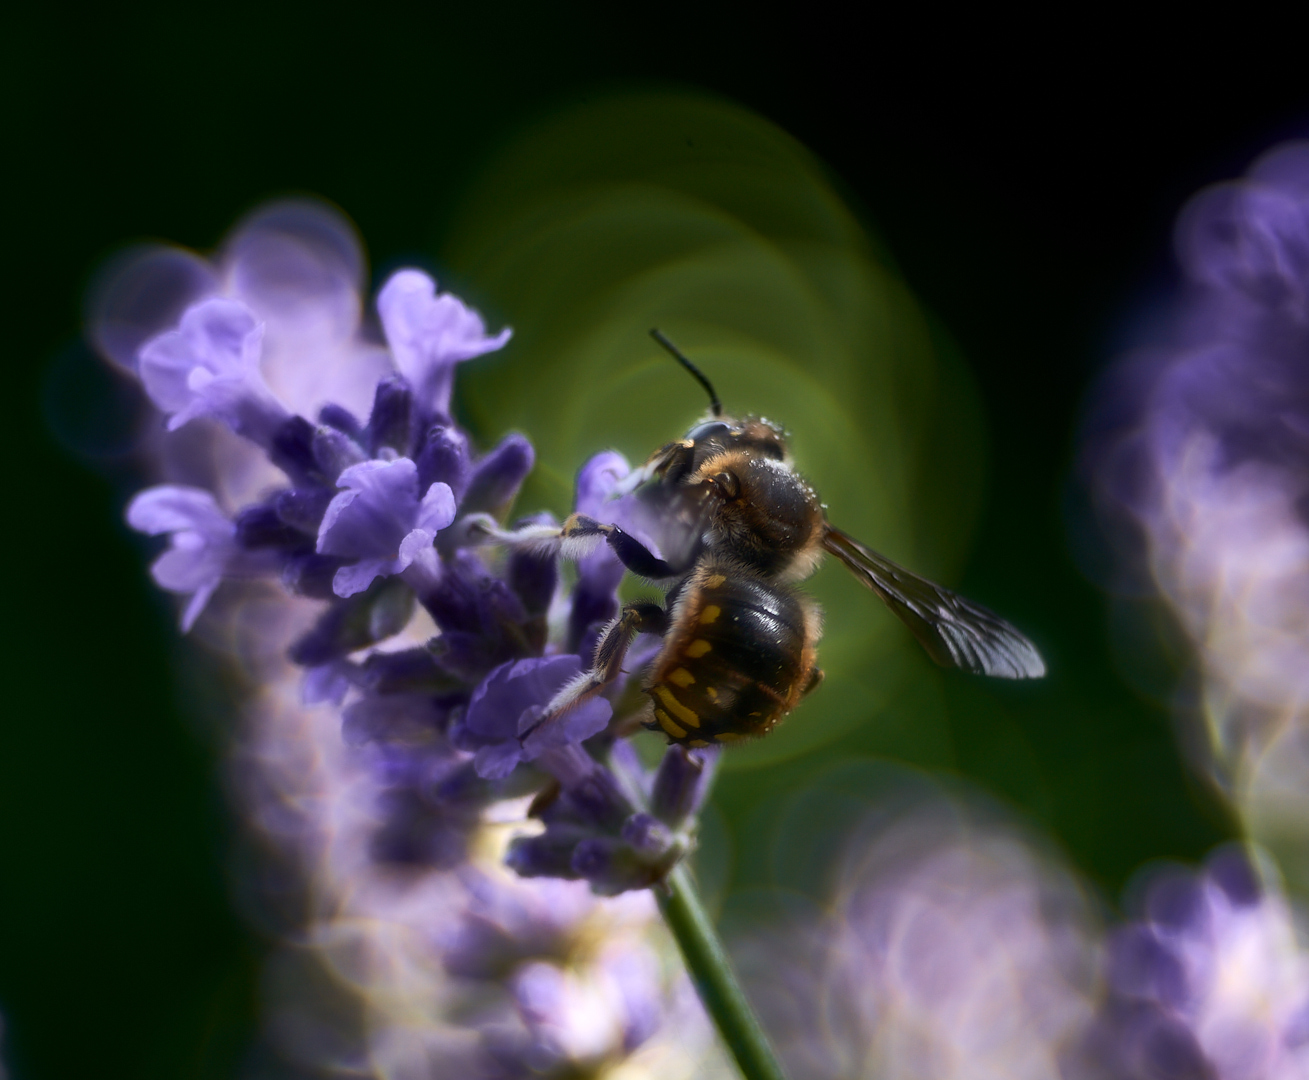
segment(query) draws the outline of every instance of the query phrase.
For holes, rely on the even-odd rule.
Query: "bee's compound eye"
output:
[[[711,421],[698,425],[687,433],[686,440],[694,444],[710,439],[723,437],[729,434],[731,430],[727,423],[720,421]]]
[[[737,499],[740,494],[740,482],[736,474],[730,471],[724,471],[717,473],[711,480],[727,499]]]

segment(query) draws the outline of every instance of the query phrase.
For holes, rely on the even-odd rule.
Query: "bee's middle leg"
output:
[[[548,724],[564,713],[592,697],[616,679],[622,671],[622,663],[635,636],[642,632],[662,634],[667,630],[668,618],[666,610],[656,603],[646,601],[629,603],[604,630],[597,643],[591,666],[565,685],[548,704],[541,718],[519,737],[520,744],[535,731]]]

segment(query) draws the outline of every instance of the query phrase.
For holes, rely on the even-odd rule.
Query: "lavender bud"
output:
[[[402,457],[408,454],[411,442],[412,395],[408,383],[399,375],[378,382],[364,442],[373,457],[380,456],[381,447],[389,447]]]
[[[581,874],[573,868],[573,859],[578,837],[555,831],[532,837],[519,837],[511,841],[504,863],[522,877],[555,877],[569,879],[577,879]]]
[[[332,427],[346,435],[360,445],[365,444],[364,427],[356,417],[348,410],[341,406],[334,403],[328,403],[321,408],[318,415],[319,424]]]
[[[487,512],[496,515],[502,513],[512,501],[534,465],[534,451],[527,439],[517,434],[507,437],[477,464],[461,503],[461,513]]]
[[[361,673],[363,683],[371,692],[379,694],[406,693],[419,693],[436,694],[449,693],[460,684],[438,665],[435,658],[428,649],[417,648],[391,652],[376,652],[369,655],[363,663]]]
[[[307,550],[313,545],[311,536],[286,524],[273,505],[256,505],[241,512],[236,521],[236,542],[246,549],[267,548],[276,548],[288,550]]]
[[[690,752],[680,745],[671,745],[665,753],[655,777],[651,797],[651,811],[662,821],[676,829],[697,809],[703,793],[707,789],[706,762],[701,756]]]
[[[312,439],[312,455],[318,470],[327,481],[334,483],[343,471],[352,466],[367,460],[367,455],[350,437],[331,427],[320,427],[314,433]]]
[[[313,452],[314,427],[301,416],[295,415],[287,418],[272,435],[269,457],[273,464],[282,470],[296,485],[311,484],[320,479],[318,465]]]
[[[281,577],[282,583],[287,590],[295,594],[319,600],[336,600],[336,595],[333,589],[335,576],[346,560],[340,557],[320,554],[312,551],[291,556],[284,564]]]
[[[548,610],[558,584],[558,561],[551,555],[534,552],[528,549],[516,549],[511,551],[506,568],[506,577],[511,588],[521,601],[527,613],[532,616],[542,615]],[[555,526],[555,519],[548,514],[539,514],[516,522],[518,528],[535,524]]]
[[[274,504],[278,516],[286,525],[313,536],[317,535],[324,515],[335,493],[332,489],[325,487],[294,488],[280,492],[275,497]]]
[[[429,430],[416,460],[420,486],[429,485],[435,482],[443,482],[449,485],[457,501],[462,500],[471,476],[468,441],[465,435],[456,428],[437,425]]]

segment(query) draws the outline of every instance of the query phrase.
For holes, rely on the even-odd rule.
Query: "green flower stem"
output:
[[[738,982],[727,954],[701,902],[685,863],[679,863],[665,879],[666,891],[657,887],[654,891],[664,918],[678,945],[703,1004],[735,1059],[746,1080],[786,1080],[786,1075]]]

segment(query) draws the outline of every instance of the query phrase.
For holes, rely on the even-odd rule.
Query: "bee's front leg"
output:
[[[484,533],[496,542],[547,551],[565,559],[578,560],[588,555],[602,542],[606,542],[626,568],[645,578],[657,580],[678,576],[678,572],[638,540],[616,525],[603,523],[583,514],[572,514],[560,528],[545,526],[530,526],[511,532],[498,529],[493,524],[482,526]]]

